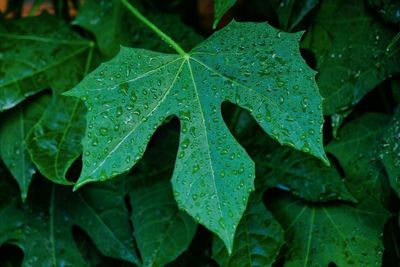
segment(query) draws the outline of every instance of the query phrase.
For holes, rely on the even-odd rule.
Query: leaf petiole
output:
[[[129,0],[121,0],[121,1],[132,14],[146,25],[156,33],[161,39],[172,47],[176,52],[182,56],[186,56],[187,54],[180,45],[175,42],[175,41],[162,31],[155,25],[145,17],[133,6],[127,1]]]

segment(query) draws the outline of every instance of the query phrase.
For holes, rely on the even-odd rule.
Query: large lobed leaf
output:
[[[86,134],[84,141],[83,170],[75,188],[89,182],[108,179],[131,168],[141,157],[153,132],[168,116],[175,115],[181,120],[180,146],[172,180],[175,197],[180,207],[221,237],[230,250],[232,246],[233,234],[245,208],[249,192],[253,190],[254,164],[242,147],[236,142],[223,122],[219,105],[224,101],[229,101],[247,109],[268,134],[281,143],[314,155],[327,162],[322,145],[322,129],[321,100],[314,79],[315,72],[308,68],[299,54],[298,41],[301,34],[288,34],[280,32],[264,23],[241,23],[233,22],[185,55],[164,54],[138,49],[123,48],[114,59],[100,66],[68,94],[79,97],[85,101],[88,109]]]

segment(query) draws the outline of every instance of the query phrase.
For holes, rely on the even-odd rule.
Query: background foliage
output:
[[[340,266],[400,266],[400,30],[400,4],[393,0],[287,0],[143,1],[13,0],[0,3],[0,266]]]

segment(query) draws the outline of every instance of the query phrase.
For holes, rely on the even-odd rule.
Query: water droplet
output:
[[[101,127],[100,129],[100,133],[102,136],[106,136],[108,133],[108,129],[104,127]]]

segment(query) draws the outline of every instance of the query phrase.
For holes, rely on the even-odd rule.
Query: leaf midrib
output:
[[[111,235],[121,246],[125,248],[128,253],[132,258],[131,260],[133,260],[135,264],[137,264],[140,266],[139,262],[136,255],[135,254],[131,252],[131,248],[126,248],[126,246],[115,234],[103,220],[92,207],[82,196],[82,195],[78,193],[77,195],[78,197],[81,201],[87,208],[92,215],[98,220],[100,225],[103,225],[104,229],[111,234]]]

